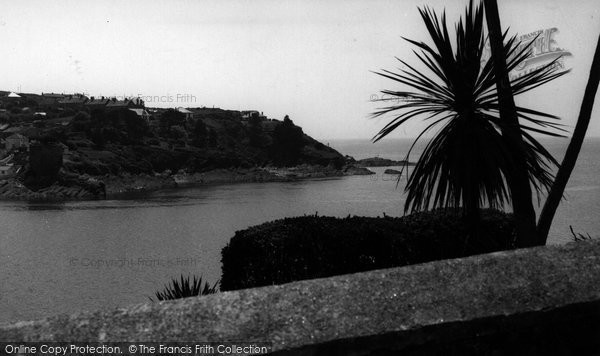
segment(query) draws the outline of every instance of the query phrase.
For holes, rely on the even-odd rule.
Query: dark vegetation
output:
[[[53,183],[59,179],[59,172],[63,163],[62,157],[63,151],[62,147],[55,142],[50,142],[38,141],[31,145],[29,149],[29,170],[26,171],[24,178],[24,184],[34,190],[51,185]]]
[[[286,115],[282,124],[275,127],[273,134],[273,142],[271,146],[271,154],[276,165],[283,166],[292,166],[297,164],[301,157],[304,144],[303,136],[304,136],[302,129],[296,126]]]
[[[481,238],[470,240],[462,212],[453,209],[417,213],[399,218],[384,217],[380,218],[354,217],[343,218],[308,216],[284,219],[266,223],[237,232],[222,252],[222,269],[221,289],[225,291],[291,282],[295,281],[419,263],[442,259],[453,258],[515,248],[514,223],[511,216],[495,210],[482,210],[481,215]]]
[[[97,112],[90,114],[78,113],[73,120],[72,127],[67,136],[76,140],[66,140],[67,145],[81,151],[95,151],[99,153],[98,157],[90,162],[84,157],[78,162],[69,162],[68,167],[81,173],[96,174],[117,174],[121,172],[138,173],[160,172],[167,169],[173,171],[199,172],[219,168],[247,168],[267,165],[288,166],[304,163],[325,165],[333,163],[341,166],[345,159],[336,151],[320,144],[303,133],[301,128],[295,125],[287,117],[283,122],[256,117],[247,121],[242,120],[239,112],[216,109],[198,110],[193,119],[187,119],[177,111],[170,109],[161,114],[154,128],[150,127],[134,113],[128,110],[109,112]],[[99,171],[89,166],[99,167]]]

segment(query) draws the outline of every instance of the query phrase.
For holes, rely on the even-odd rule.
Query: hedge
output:
[[[287,218],[263,224],[239,231],[222,250],[222,267],[221,290],[235,290],[357,272],[419,263],[442,259],[454,258],[514,248],[515,230],[512,215],[493,210],[482,210],[477,239],[469,238],[462,214],[458,210],[448,209],[417,213],[399,218],[386,217],[350,217],[344,218],[309,216]]]

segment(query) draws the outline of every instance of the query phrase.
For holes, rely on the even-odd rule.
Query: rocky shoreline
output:
[[[174,173],[167,171],[153,175],[145,174],[133,174],[94,176],[85,175],[77,176],[70,174],[62,173],[58,181],[48,187],[34,191],[28,188],[15,178],[0,180],[0,200],[58,201],[63,200],[88,200],[110,198],[125,194],[196,185],[244,183],[257,182],[281,182],[311,179],[373,174],[375,173],[363,167],[347,166],[340,170],[329,166],[305,165],[285,168],[274,167],[225,169],[217,169],[199,173],[189,173],[181,171]]]
[[[315,165],[300,165],[300,166],[285,168],[272,167],[245,169],[237,169],[233,170],[223,169],[212,170],[207,172],[190,174],[184,173],[178,173],[173,176],[177,184],[215,184],[240,182],[244,183],[255,182],[281,182],[308,179],[339,177],[353,175],[369,175],[375,173],[365,168],[353,167],[346,167],[341,170]]]
[[[355,162],[358,167],[379,167],[400,166],[415,166],[417,163],[404,160],[399,160],[401,161],[394,160],[378,157],[374,157],[368,158],[358,160]]]

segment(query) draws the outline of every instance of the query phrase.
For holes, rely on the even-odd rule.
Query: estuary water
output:
[[[0,322],[35,319],[56,314],[116,307],[145,302],[172,277],[191,274],[200,275],[212,283],[220,278],[220,252],[237,230],[279,218],[312,214],[339,216],[355,215],[380,216],[384,214],[402,216],[404,178],[397,187],[395,177],[383,174],[384,168],[372,168],[378,174],[371,176],[358,176],[279,183],[246,183],[193,187],[159,191],[119,200],[79,201],[58,203],[0,202]],[[578,232],[599,236],[600,227],[600,192],[599,173],[600,140],[590,139],[585,142],[578,164],[567,189],[566,198],[559,209],[551,232],[550,243],[564,243],[570,241],[569,224]],[[410,144],[409,140],[390,140],[375,144],[365,140],[332,140],[327,143],[344,154],[359,158],[378,156],[393,159],[402,159]],[[564,141],[544,141],[549,150],[561,158],[568,142]],[[413,158],[418,158],[418,147]]]

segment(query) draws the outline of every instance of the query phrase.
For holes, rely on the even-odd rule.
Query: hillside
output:
[[[341,154],[311,138],[290,120],[284,122],[276,120],[259,119],[255,121],[243,120],[239,112],[216,109],[198,109],[193,119],[187,120],[173,110],[164,111],[147,126],[140,120],[126,112],[112,112],[100,128],[95,126],[93,114],[88,118],[78,114],[64,132],[53,134],[58,138],[65,136],[61,141],[69,148],[70,154],[65,155],[64,166],[68,171],[91,175],[156,173],[165,171],[195,173],[221,168],[231,169],[272,166],[277,167],[286,167],[304,164],[327,166],[331,165],[338,169],[346,163]]]
[[[3,120],[9,125],[10,133],[23,135],[32,143],[28,158],[21,149],[20,163],[23,167],[15,177],[0,184],[0,198],[90,198],[131,191],[171,187],[186,183],[198,183],[288,180],[302,178],[335,176],[370,172],[347,166],[347,159],[335,150],[309,137],[287,117],[283,121],[264,118],[256,112],[242,112],[229,110],[200,108],[178,111],[171,109],[144,109],[141,116],[139,111],[124,108],[115,110],[78,111],[72,116],[58,115],[41,120],[21,115]]]

